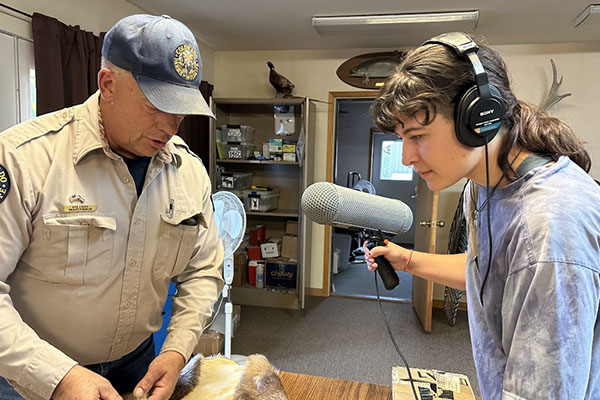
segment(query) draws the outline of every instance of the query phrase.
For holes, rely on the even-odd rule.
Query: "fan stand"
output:
[[[217,224],[222,241],[225,233],[230,234],[234,237],[238,236],[232,245],[230,241],[223,241],[224,250],[223,269],[223,274],[224,284],[222,292],[222,299],[225,303],[224,312],[224,334],[225,338],[224,349],[224,353],[225,357],[239,363],[245,363],[246,356],[231,356],[231,345],[233,333],[232,319],[233,309],[233,305],[231,299],[231,291],[234,274],[234,253],[242,240],[238,241],[245,230],[246,223],[243,205],[240,200],[235,194],[225,191],[221,191],[212,195],[215,212],[215,221]],[[236,227],[232,234],[231,225],[225,226],[223,219],[230,223],[232,221],[227,219],[227,215],[233,210],[239,210],[240,219],[239,224],[232,224]]]
[[[241,355],[231,355],[231,348],[233,332],[232,319],[233,307],[231,299],[231,289],[234,275],[233,256],[224,257],[223,267],[223,271],[225,284],[223,288],[222,295],[225,302],[224,312],[225,322],[225,331],[224,356],[227,358],[240,364],[245,364],[246,358],[248,357]]]
[[[224,315],[225,313],[225,345],[224,349],[225,357],[231,358],[232,327],[232,312],[233,308],[230,295],[234,272],[233,263],[231,257],[225,257],[223,265],[223,270],[225,283],[222,294],[225,304]]]

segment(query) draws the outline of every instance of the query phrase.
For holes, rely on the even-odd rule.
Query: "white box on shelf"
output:
[[[267,242],[260,244],[261,250],[261,254],[264,259],[269,258],[279,257],[281,253],[281,238],[272,238]]]

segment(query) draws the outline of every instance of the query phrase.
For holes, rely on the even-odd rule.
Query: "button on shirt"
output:
[[[171,279],[177,284],[177,294],[173,299],[173,313],[162,351],[174,350],[188,358],[196,345],[202,329],[222,288],[223,250],[214,221],[209,179],[201,161],[177,135],[151,160],[142,192],[138,198],[134,182],[123,159],[111,151],[99,127],[99,96],[97,92],[83,104],[43,116],[10,129],[0,135],[0,163],[9,175],[11,186],[0,208],[0,373],[31,399],[48,399],[64,375],[77,363],[84,365],[116,360],[132,351],[162,325],[161,313]],[[190,218],[198,224],[179,224]]]
[[[473,258],[473,241],[470,241],[466,277],[469,322],[474,358],[483,400],[514,399],[543,400],[600,399],[600,208],[600,187],[582,170],[566,157],[561,157],[556,164],[535,168],[516,181],[495,191],[490,202],[493,253],[488,280],[483,291],[483,306],[479,298],[483,279],[488,268],[488,234],[485,208],[472,220],[473,205],[469,196],[465,196],[466,215],[477,236],[478,267]],[[478,208],[485,202],[486,187],[478,187]]]

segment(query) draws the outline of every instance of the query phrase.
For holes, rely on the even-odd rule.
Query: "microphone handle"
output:
[[[387,290],[391,290],[395,288],[399,283],[399,279],[397,274],[393,268],[388,260],[383,256],[376,256],[375,260],[378,266],[377,270],[383,282],[384,286]],[[367,248],[370,250],[379,245],[383,246],[385,244],[370,240],[367,244]]]

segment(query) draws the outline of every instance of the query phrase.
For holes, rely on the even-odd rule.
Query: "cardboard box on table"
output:
[[[471,385],[467,376],[462,374],[452,373],[434,370],[411,368],[411,373],[419,399],[429,399],[434,400],[438,399],[469,400],[476,400]],[[406,368],[402,367],[393,367],[392,374],[392,388],[393,400],[414,400],[414,395]]]

